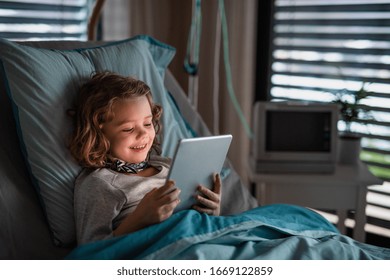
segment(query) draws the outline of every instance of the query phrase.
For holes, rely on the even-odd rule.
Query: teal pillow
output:
[[[142,35],[125,40],[106,44],[98,47],[69,50],[58,50],[35,48],[0,39],[0,57],[2,77],[8,95],[11,99],[22,151],[28,166],[32,180],[36,188],[45,211],[55,244],[62,246],[73,245],[76,239],[75,234],[73,210],[73,183],[80,169],[65,146],[72,128],[71,120],[66,116],[66,110],[70,108],[80,86],[90,77],[92,72],[108,70],[116,72],[120,74],[133,76],[146,82],[151,88],[155,101],[164,107],[163,122],[163,137],[162,148],[164,156],[172,156],[178,139],[193,136],[177,109],[172,103],[163,83],[164,72],[176,52],[173,48],[147,36]]]

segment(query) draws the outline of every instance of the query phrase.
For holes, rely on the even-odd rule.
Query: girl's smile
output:
[[[130,149],[135,150],[133,151],[139,152],[143,151],[147,146],[147,144],[145,144],[141,146],[130,147]]]

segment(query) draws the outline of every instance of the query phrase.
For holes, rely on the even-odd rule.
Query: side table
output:
[[[315,174],[311,173],[256,173],[249,162],[249,180],[255,184],[256,197],[261,205],[277,203],[285,203],[298,205],[316,209],[331,210],[336,210],[338,217],[338,221],[337,226],[341,233],[346,234],[345,220],[349,210],[355,210],[355,225],[353,233],[353,239],[363,242],[365,241],[366,203],[367,187],[371,185],[382,184],[382,181],[371,174],[367,167],[363,162],[359,161],[356,165],[349,165],[337,164],[334,173]]]

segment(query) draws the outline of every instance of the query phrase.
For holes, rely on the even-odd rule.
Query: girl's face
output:
[[[110,143],[110,154],[114,157],[130,163],[138,163],[144,161],[147,157],[148,153],[152,146],[155,136],[155,130],[152,121],[152,114],[150,105],[146,96],[144,96],[134,99],[126,99],[115,102],[112,108],[114,116],[111,120],[101,125],[101,128],[103,133]]]

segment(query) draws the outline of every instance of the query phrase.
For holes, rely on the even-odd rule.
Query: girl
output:
[[[79,164],[84,168],[76,181],[74,195],[75,220],[76,224],[77,240],[79,244],[129,233],[163,221],[170,217],[178,204],[180,191],[172,181],[165,183],[170,165],[170,159],[159,156],[159,150],[158,135],[160,131],[160,119],[162,112],[161,106],[153,103],[150,88],[142,81],[108,72],[95,74],[87,83],[83,85],[79,93],[75,113],[75,127],[70,144],[70,151]],[[214,185],[213,192],[202,186],[198,187],[199,194],[195,197],[198,203],[192,207],[197,211],[213,215],[219,215],[220,209],[221,181],[218,173],[214,178]]]

